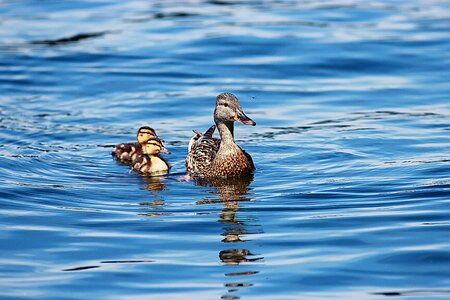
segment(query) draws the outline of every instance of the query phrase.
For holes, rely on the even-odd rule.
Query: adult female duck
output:
[[[186,168],[190,175],[195,178],[235,178],[244,176],[252,173],[255,169],[253,161],[250,155],[237,145],[234,140],[234,122],[237,121],[243,124],[255,126],[256,124],[253,120],[246,116],[236,96],[230,93],[222,93],[216,97],[216,107],[214,113],[214,120],[221,137],[220,144],[212,136],[211,129],[214,131],[213,127],[208,130],[206,134],[201,136],[197,133],[198,138],[190,145],[189,153],[186,158]]]

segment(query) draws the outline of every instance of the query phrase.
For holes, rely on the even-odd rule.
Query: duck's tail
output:
[[[204,134],[204,136],[208,138],[212,138],[213,135],[216,128],[216,125],[212,125]]]

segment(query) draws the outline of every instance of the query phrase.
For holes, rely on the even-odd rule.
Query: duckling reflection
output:
[[[167,189],[166,184],[166,178],[162,176],[139,176],[139,177],[143,182],[146,186],[145,189],[146,189],[153,192],[156,192],[152,194],[159,195],[158,191],[162,191]]]
[[[240,299],[235,294],[241,288],[254,285],[248,282],[250,276],[260,272],[256,270],[251,270],[234,269],[243,264],[254,263],[264,258],[247,249],[251,241],[244,239],[243,235],[248,236],[255,233],[262,233],[260,229],[255,231],[255,228],[261,227],[257,224],[253,224],[258,220],[256,218],[244,217],[239,215],[241,202],[252,201],[253,199],[250,194],[252,189],[250,185],[253,180],[253,175],[247,177],[236,179],[217,179],[206,181],[196,181],[196,185],[211,187],[211,194],[219,196],[218,198],[209,196],[196,204],[223,203],[223,208],[220,214],[218,222],[224,224],[222,244],[227,245],[236,245],[232,247],[227,247],[219,252],[219,259],[226,268],[225,278],[242,278],[242,281],[225,282],[224,285],[227,289],[227,293],[221,299]],[[247,248],[237,247],[238,243],[246,243]]]
[[[145,176],[138,177],[141,179],[144,186],[144,189],[148,190],[151,194],[151,201],[140,202],[139,204],[145,212],[138,215],[154,217],[157,216],[162,216],[168,214],[164,212],[165,202],[164,198],[161,194],[161,192],[167,189],[165,181],[166,181],[166,178],[162,176],[153,176],[149,177]]]

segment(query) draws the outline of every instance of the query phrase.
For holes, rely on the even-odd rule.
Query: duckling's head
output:
[[[217,96],[216,101],[216,107],[214,113],[214,119],[216,123],[227,122],[232,122],[237,121],[244,124],[255,126],[257,124],[245,114],[236,96],[230,93],[222,93]]]
[[[170,154],[170,152],[164,147],[163,143],[160,139],[156,138],[152,138],[148,140],[146,144],[143,145],[143,153],[150,155],[157,155],[161,153]]]
[[[140,127],[137,133],[137,139],[140,144],[146,144],[149,139],[154,138],[156,137],[156,133],[154,129],[150,127],[146,126],[142,126],[144,127]]]

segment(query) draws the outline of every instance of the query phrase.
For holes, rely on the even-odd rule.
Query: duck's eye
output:
[[[228,107],[229,106],[228,103],[222,103],[223,106]]]

